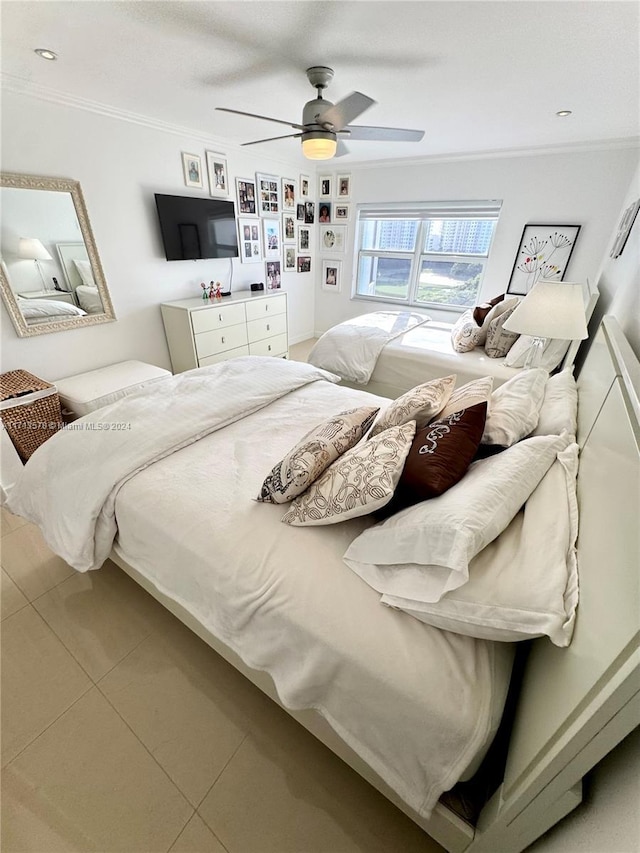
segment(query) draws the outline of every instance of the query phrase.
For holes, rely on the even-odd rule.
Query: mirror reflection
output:
[[[18,334],[22,336],[60,330],[115,319],[78,182],[3,174],[0,195],[2,218],[0,233],[0,251],[3,295]]]

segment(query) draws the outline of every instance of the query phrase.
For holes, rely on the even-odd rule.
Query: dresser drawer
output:
[[[234,305],[215,305],[203,310],[192,311],[191,315],[193,330],[196,335],[200,333],[211,331],[217,329],[244,323],[245,321],[245,309],[243,304],[238,304]]]
[[[195,335],[195,347],[199,362],[202,362],[203,358],[230,350],[247,344],[247,328],[245,323],[241,325],[236,325],[221,329],[205,332]]]
[[[251,321],[268,316],[286,314],[287,306],[287,296],[281,295],[246,303],[246,312],[247,320]]]
[[[262,356],[282,356],[288,354],[288,342],[286,334],[282,334],[272,338],[268,338],[260,341],[249,343],[249,351],[251,355]]]
[[[199,359],[199,366],[203,367],[211,365],[233,358],[249,355],[249,347],[245,345],[246,346],[239,347],[220,353]]]
[[[264,319],[253,320],[247,323],[248,333],[248,339],[250,343],[264,339],[287,333],[287,318],[285,313]]]

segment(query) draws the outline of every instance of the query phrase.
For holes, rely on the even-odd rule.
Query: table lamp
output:
[[[18,246],[18,256],[21,258],[34,260],[37,269],[42,280],[44,290],[50,289],[47,285],[46,281],[39,263],[42,260],[52,260],[51,256],[39,239],[35,238],[20,238]]]
[[[539,367],[547,339],[580,340],[587,338],[587,330],[582,285],[578,283],[539,281],[532,288],[502,326],[506,331],[533,336],[533,341],[523,368]]]

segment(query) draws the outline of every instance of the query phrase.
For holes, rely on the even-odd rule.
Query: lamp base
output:
[[[547,338],[536,336],[533,339],[524,364],[524,369],[531,369],[541,367],[542,356],[545,348]]]

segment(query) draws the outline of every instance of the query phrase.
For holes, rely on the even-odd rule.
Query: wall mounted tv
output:
[[[217,258],[230,258],[238,256],[238,248],[234,202],[212,198],[186,197],[158,194],[154,194],[157,208],[165,253],[167,261]]]

